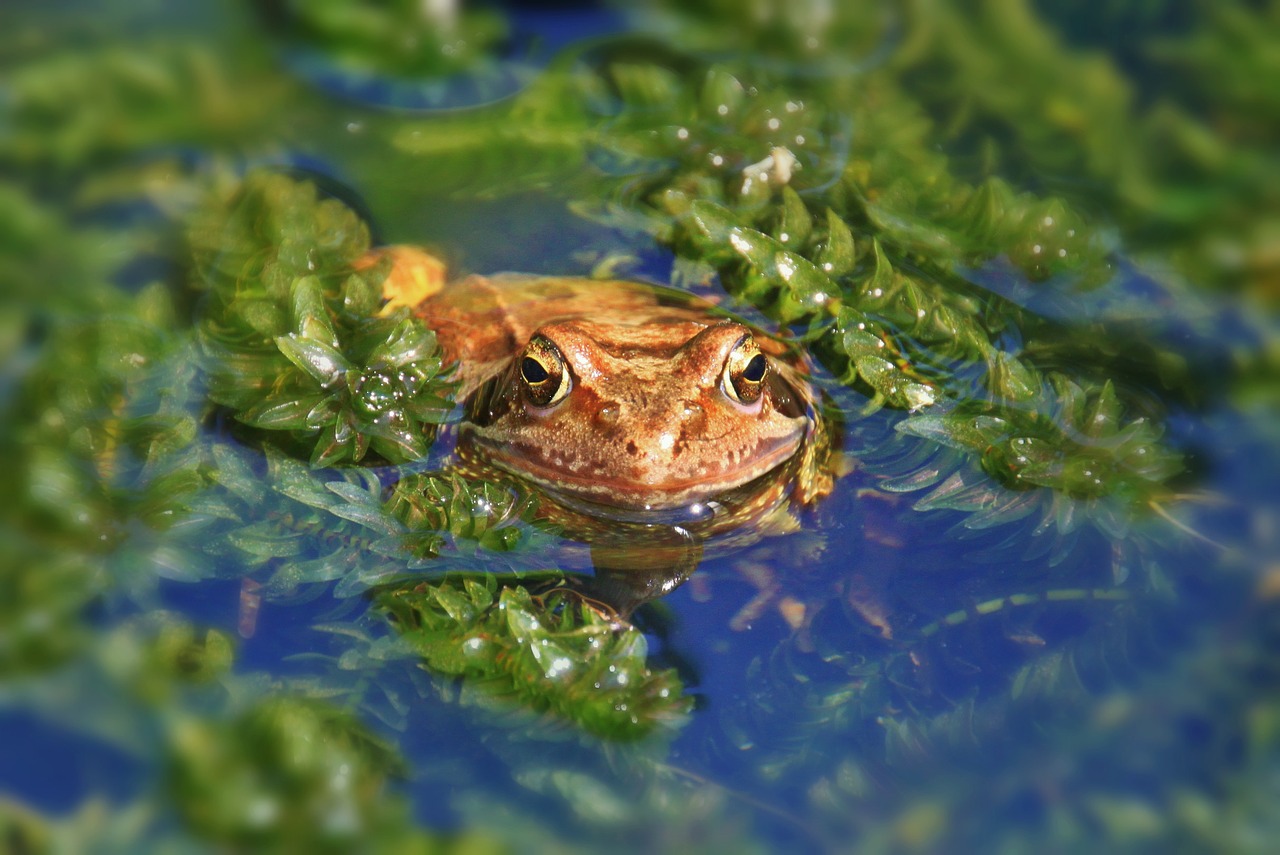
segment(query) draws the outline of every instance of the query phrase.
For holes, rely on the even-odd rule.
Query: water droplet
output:
[[[381,370],[371,370],[362,373],[356,385],[354,399],[356,406],[365,416],[372,417],[387,414],[402,396],[402,389],[393,377]]]
[[[785,255],[777,259],[776,266],[779,274],[784,281],[790,281],[796,272],[797,268],[793,260]]]

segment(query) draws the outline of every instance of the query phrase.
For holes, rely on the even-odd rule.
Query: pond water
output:
[[[464,851],[1271,851],[1280,835],[1280,433],[1279,103],[1274,90],[1280,3],[1105,4],[731,2],[461,6],[451,3],[171,4],[142,3],[9,5],[0,46],[0,454],[9,477],[0,508],[0,838],[15,851],[397,851],[436,844]],[[407,313],[382,310],[382,269],[356,263],[372,245],[426,246],[457,277],[503,271],[639,279],[704,295],[807,352],[833,445],[831,494],[658,558],[639,545],[593,582],[587,546],[604,535],[567,532],[545,496],[511,476],[456,461],[457,407],[434,337]]]

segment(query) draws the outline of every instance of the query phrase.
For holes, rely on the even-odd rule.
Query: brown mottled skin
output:
[[[785,344],[716,312],[712,304],[683,293],[632,282],[503,274],[490,277],[468,276],[417,304],[413,311],[434,329],[446,358],[458,362],[459,397],[468,401],[468,418],[459,431],[459,448],[562,496],[603,506],[638,511],[688,507],[754,481],[794,460],[815,431],[812,397],[800,360],[787,361]],[[558,401],[543,407],[534,402],[521,375],[521,361],[535,334],[556,346],[568,371],[568,389]],[[769,362],[758,399],[744,405],[726,390],[726,361],[747,337]],[[804,501],[828,491],[830,477],[796,488]]]

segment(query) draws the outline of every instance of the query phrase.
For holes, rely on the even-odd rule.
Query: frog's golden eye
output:
[[[558,348],[548,339],[540,335],[532,337],[519,364],[520,381],[531,403],[540,407],[551,406],[564,398],[570,389],[571,383],[567,365]]]
[[[759,400],[763,390],[763,385],[769,369],[767,358],[759,349],[750,335],[745,335],[733,348],[726,362],[722,383],[725,394],[738,403],[749,405]]]

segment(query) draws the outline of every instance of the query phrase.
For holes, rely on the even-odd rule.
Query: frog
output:
[[[740,543],[794,526],[789,513],[830,493],[833,481],[832,450],[807,356],[786,339],[725,310],[713,300],[671,287],[625,279],[519,274],[469,275],[447,282],[442,262],[418,246],[395,245],[372,249],[359,266],[387,265],[383,291],[389,309],[403,305],[433,330],[444,359],[457,365],[453,377],[465,415],[458,427],[456,450],[464,465],[492,467],[533,486],[556,506],[555,520],[572,535],[595,546],[596,572],[620,560],[600,556],[620,551],[629,572],[646,553],[652,565],[671,565],[670,551],[686,551],[695,565],[707,540]],[[649,541],[647,553],[632,548],[637,538]]]

